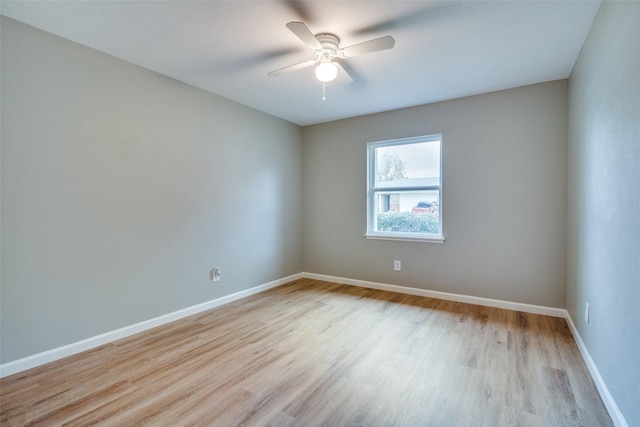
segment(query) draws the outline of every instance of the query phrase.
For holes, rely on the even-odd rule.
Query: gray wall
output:
[[[301,252],[301,128],[98,52],[2,17],[1,133],[2,225],[1,326],[3,363],[103,333],[277,279],[302,271]],[[222,268],[222,281],[214,284],[209,281],[209,270],[216,265]]]
[[[567,82],[563,80],[434,104],[311,126],[303,129],[304,198],[304,268],[310,272],[553,307],[565,307],[565,251],[567,135]],[[443,136],[443,221],[446,242],[442,244],[368,240],[363,237],[366,227],[366,142],[441,132]],[[402,272],[393,272],[393,259],[402,260]]]
[[[602,3],[570,79],[568,246],[568,280],[567,307],[605,383],[630,426],[640,426],[640,408],[637,403],[640,392],[640,257],[640,47],[640,2],[607,2]],[[588,325],[584,319],[584,302],[591,304],[591,319]]]
[[[559,81],[314,126],[303,129],[237,104],[2,17],[1,132],[1,363],[67,344],[305,270],[309,272],[557,307],[567,306],[599,370],[630,425],[640,425],[640,412],[634,399],[640,389],[639,283],[640,273],[640,52],[640,2],[603,3],[569,82]],[[365,240],[366,142],[438,132],[444,134],[444,244]],[[208,280],[208,270],[221,265],[224,279],[215,286]],[[591,324],[584,323],[584,302],[592,306]],[[403,272],[393,272],[393,259],[403,260]]]

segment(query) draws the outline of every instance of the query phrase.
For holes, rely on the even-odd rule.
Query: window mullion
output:
[[[439,191],[441,186],[425,186],[423,187],[373,187],[373,191],[377,193],[382,192],[404,192],[435,191]]]

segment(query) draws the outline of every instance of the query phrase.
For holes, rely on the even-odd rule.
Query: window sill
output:
[[[384,234],[380,233],[370,234],[368,233],[363,236],[367,239],[381,240],[404,241],[414,242],[435,243],[444,243],[445,241],[444,236],[435,235],[430,237],[422,236],[417,236],[409,234],[402,234],[394,233]]]

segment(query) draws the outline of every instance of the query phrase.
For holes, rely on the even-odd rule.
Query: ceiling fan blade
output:
[[[358,55],[379,51],[393,48],[395,44],[395,40],[390,36],[389,35],[382,37],[378,38],[354,45],[340,49],[346,58]]]
[[[299,49],[292,49],[276,49],[252,56],[240,57],[221,65],[218,69],[224,72],[234,72],[254,66],[259,65],[264,62],[276,59],[299,51]]]
[[[311,59],[306,61],[286,67],[266,73],[270,76],[274,77],[294,71],[314,65],[318,60],[316,59]]]
[[[338,72],[337,83],[347,85],[353,83],[354,80],[347,70],[343,67],[341,63],[334,61],[334,65],[338,68]]]
[[[284,3],[287,6],[295,13],[297,17],[305,21],[310,22],[313,18],[310,12],[310,8],[308,3],[298,0],[285,0]]]
[[[452,16],[459,11],[462,6],[460,2],[456,1],[437,1],[419,9],[410,11],[398,16],[378,22],[356,30],[353,34],[359,35],[378,34],[381,32],[393,31],[404,27],[426,25],[430,22],[445,19]]]
[[[338,72],[338,80],[343,76],[348,75],[345,79],[352,78],[350,85],[353,89],[357,89],[365,87],[367,82],[367,78],[361,73],[347,60],[338,59],[333,63],[339,63],[342,67],[346,73],[344,75]]]
[[[316,38],[315,36],[304,23],[300,22],[293,21],[286,24],[287,28],[291,31],[306,45],[312,49],[322,49],[322,46]]]

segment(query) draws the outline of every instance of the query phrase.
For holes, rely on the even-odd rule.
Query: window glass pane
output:
[[[376,212],[412,212],[416,213],[435,212],[439,211],[439,191],[403,192],[393,192],[381,191],[376,193]]]
[[[438,234],[440,231],[439,225],[440,219],[439,191],[428,191],[426,192],[377,192],[375,207],[375,231],[384,232],[405,232]]]
[[[375,184],[376,188],[427,186],[439,185],[440,167],[440,141],[425,142],[377,147],[375,155],[376,161],[375,171],[376,169]]]

